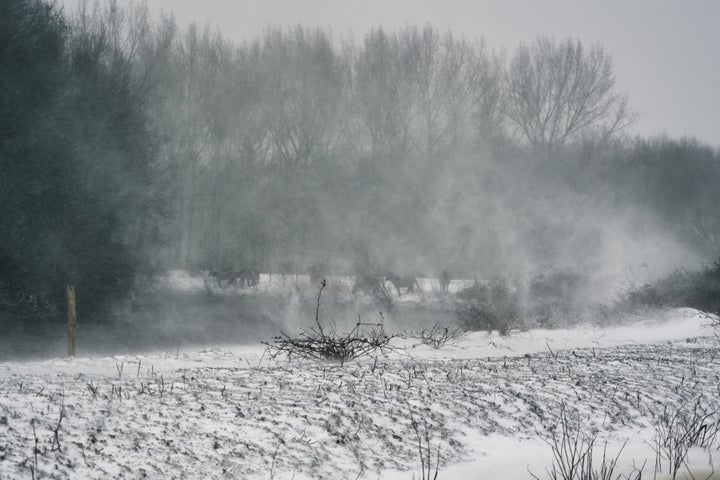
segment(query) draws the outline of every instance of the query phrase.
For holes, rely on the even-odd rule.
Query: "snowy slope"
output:
[[[621,456],[621,467],[629,473],[633,462],[654,466],[654,453],[649,445],[653,435],[653,416],[664,409],[699,401],[709,405],[718,400],[720,353],[717,342],[704,326],[705,317],[686,309],[664,312],[623,327],[521,332],[505,338],[476,332],[439,351],[401,339],[397,345],[403,349],[389,358],[352,362],[343,367],[327,363],[270,361],[261,345],[98,358],[57,359],[39,362],[0,362],[0,479],[31,478],[296,478],[421,478],[418,438],[431,449],[433,470],[438,453],[440,457],[439,479],[531,479],[528,469],[542,477],[551,460],[551,451],[538,435],[555,425],[562,401],[615,452],[626,439],[631,440]]]

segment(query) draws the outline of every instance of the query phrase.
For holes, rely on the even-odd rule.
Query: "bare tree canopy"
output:
[[[597,130],[607,137],[629,126],[632,116],[628,107],[627,94],[617,91],[612,58],[601,45],[593,45],[587,52],[579,40],[566,39],[558,43],[548,37],[540,37],[531,45],[520,45],[508,66],[506,80],[506,94],[504,113],[517,132],[537,150],[547,152],[590,130]]]

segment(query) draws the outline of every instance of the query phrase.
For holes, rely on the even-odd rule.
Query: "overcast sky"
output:
[[[256,36],[269,24],[285,26],[299,24],[329,28],[336,34],[352,33],[359,38],[368,29],[381,25],[389,29],[399,28],[409,24],[421,26],[428,22],[443,30],[449,29],[470,39],[483,36],[491,47],[504,47],[510,54],[520,41],[531,41],[539,34],[560,38],[576,37],[585,43],[600,42],[614,57],[619,88],[629,92],[632,105],[639,116],[633,130],[644,135],[666,133],[672,136],[691,135],[720,148],[720,0],[147,0],[152,13],[173,12],[181,25],[192,21],[217,27],[229,37],[239,40]],[[64,0],[68,7],[75,6],[79,0]]]

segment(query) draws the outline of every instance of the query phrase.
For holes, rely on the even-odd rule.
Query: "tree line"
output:
[[[142,279],[168,269],[254,268],[263,271],[302,273],[310,262],[344,274],[372,261],[394,271],[410,270],[431,275],[446,269],[463,276],[564,264],[593,268],[608,247],[601,244],[604,222],[632,209],[639,222],[650,221],[707,259],[717,254],[718,217],[713,206],[714,188],[720,178],[717,150],[691,139],[633,138],[623,133],[634,117],[627,95],[616,84],[611,55],[600,45],[585,46],[578,40],[541,37],[508,55],[480,40],[471,41],[428,25],[391,31],[376,27],[358,39],[339,38],[322,29],[269,27],[257,38],[237,43],[206,27],[180,26],[170,14],[153,20],[143,2],[122,7],[114,0],[81,4],[77,10],[64,12],[57,4],[43,0],[0,0],[4,14],[0,22],[0,161],[3,166],[0,231],[0,296],[6,306],[56,308],[65,283],[78,283],[100,305],[126,295]]]

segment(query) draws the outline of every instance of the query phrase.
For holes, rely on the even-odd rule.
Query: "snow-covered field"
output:
[[[261,345],[108,357],[0,363],[0,479],[55,478],[134,478],[343,479],[366,478],[401,479],[422,478],[419,441],[431,450],[433,474],[438,454],[440,459],[438,479],[530,479],[530,471],[543,478],[551,460],[551,451],[540,435],[556,424],[561,402],[578,413],[588,432],[596,431],[613,456],[628,439],[619,461],[620,471],[629,472],[647,460],[644,478],[654,478],[653,419],[664,410],[697,402],[713,406],[720,395],[720,350],[702,315],[690,310],[674,310],[656,314],[623,327],[521,332],[506,338],[477,332],[439,350],[398,339],[400,350],[387,357],[339,364],[270,360]],[[695,452],[698,470],[709,458],[705,452]]]

